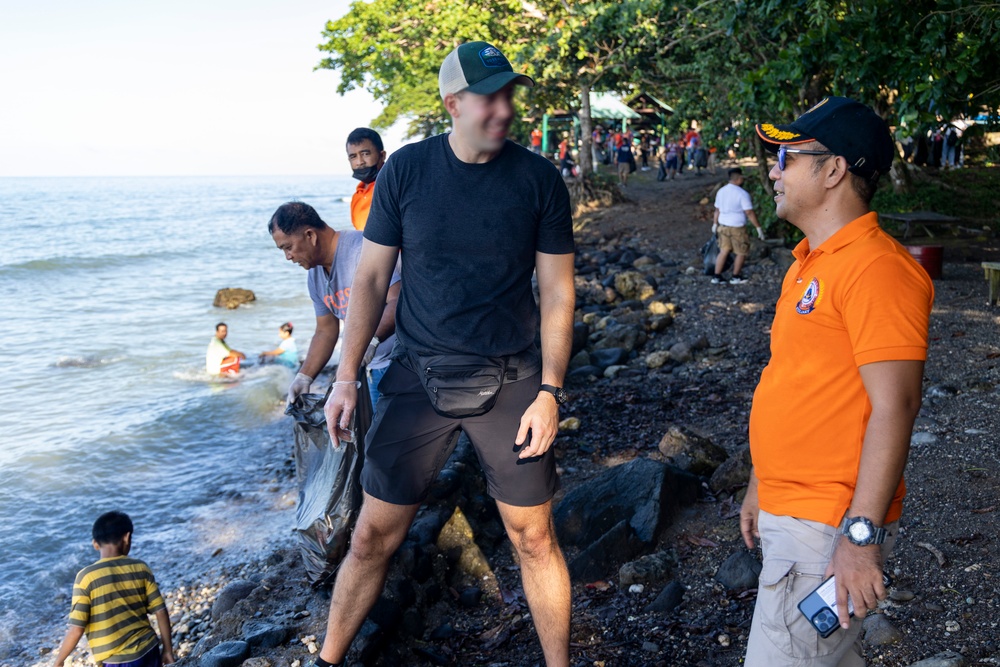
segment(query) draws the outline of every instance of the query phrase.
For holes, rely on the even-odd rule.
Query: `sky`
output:
[[[337,95],[338,74],[329,70],[312,71],[325,54],[318,50],[326,22],[348,12],[349,0],[176,0],[154,3],[119,0],[21,2],[0,0],[0,176],[254,175],[349,174],[343,142],[353,128],[368,125],[381,108],[364,90]],[[382,134],[389,152],[402,144],[403,128],[397,126]]]

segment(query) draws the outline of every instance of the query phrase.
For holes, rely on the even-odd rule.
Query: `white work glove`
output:
[[[716,234],[718,230],[719,226],[718,223],[713,223],[711,230],[713,234]]]
[[[295,377],[288,390],[287,398],[287,402],[290,406],[298,396],[309,391],[314,378],[305,374],[300,372]]]
[[[377,349],[381,342],[377,336],[374,335],[362,359],[362,365],[367,366],[371,362],[375,355]]]
[[[766,238],[764,231],[762,227],[758,226],[756,229],[757,234],[758,238],[763,242]]]

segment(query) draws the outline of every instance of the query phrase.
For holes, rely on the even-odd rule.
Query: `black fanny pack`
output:
[[[505,381],[514,381],[518,378],[516,366],[510,366],[510,357],[484,357],[473,355],[445,354],[439,355],[420,355],[409,351],[407,358],[410,367],[418,376],[435,411],[445,417],[456,418],[472,417],[484,414],[491,410]]]

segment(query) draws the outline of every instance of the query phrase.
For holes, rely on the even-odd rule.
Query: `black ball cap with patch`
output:
[[[817,141],[836,154],[844,157],[847,161],[851,172],[875,182],[882,175],[888,173],[896,150],[886,122],[872,108],[857,101],[843,97],[827,97],[789,124],[779,125],[764,123],[755,125],[756,131],[768,150],[776,153],[780,145],[791,145]]]
[[[495,93],[512,82],[530,87],[534,85],[533,80],[528,76],[514,72],[510,62],[498,48],[486,42],[478,41],[463,44],[454,49],[444,60],[439,71],[439,91],[442,99],[446,94],[467,91],[475,94],[488,95]]]

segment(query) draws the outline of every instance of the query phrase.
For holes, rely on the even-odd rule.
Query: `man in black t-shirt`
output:
[[[382,589],[391,556],[402,543],[419,506],[463,430],[475,448],[521,566],[524,591],[548,666],[569,664],[570,582],[551,518],[551,501],[557,483],[552,445],[558,429],[558,405],[566,399],[561,387],[571,351],[574,307],[573,244],[569,196],[561,176],[548,161],[507,139],[514,113],[513,86],[534,84],[528,77],[515,73],[501,51],[483,41],[463,44],[446,57],[439,73],[439,90],[453,122],[453,132],[407,146],[395,153],[380,173],[351,295],[342,360],[325,413],[331,434],[345,437],[357,399],[356,372],[381,312],[398,253],[402,251],[402,287],[396,313],[397,350],[379,386],[380,397],[365,445],[364,500],[349,552],[338,571],[319,667],[338,664]],[[456,418],[436,411],[422,385],[416,355],[467,355],[509,359],[511,370],[496,395],[496,403],[484,415]],[[536,273],[540,300],[536,306],[531,281]],[[541,351],[533,343],[540,325]]]

